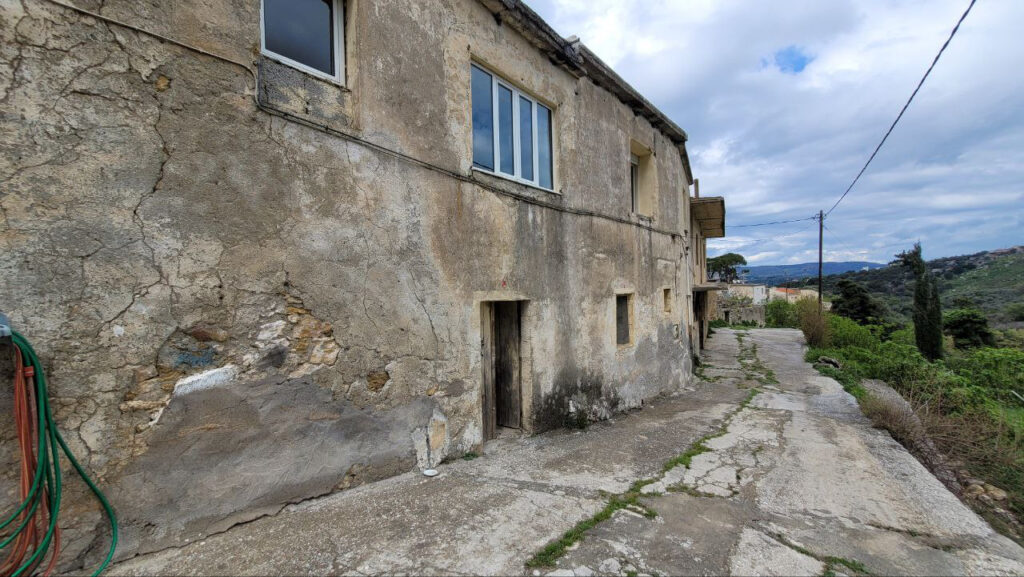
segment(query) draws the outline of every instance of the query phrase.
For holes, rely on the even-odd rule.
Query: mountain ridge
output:
[[[740,278],[748,283],[774,285],[803,279],[810,276],[817,276],[818,262],[796,264],[782,265],[761,265],[738,267],[741,272]],[[829,261],[823,263],[823,271],[825,275],[841,274],[848,272],[882,268],[888,265],[867,261]]]

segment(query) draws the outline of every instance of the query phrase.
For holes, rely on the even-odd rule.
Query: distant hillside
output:
[[[745,272],[742,276],[748,283],[759,284],[765,284],[773,286],[792,281],[803,279],[810,276],[816,276],[818,272],[818,264],[816,262],[803,264],[785,265],[746,266],[739,269]],[[859,271],[865,269],[876,269],[886,266],[882,264],[870,262],[850,261],[852,262],[823,262],[823,274],[830,275],[844,273],[850,271]]]
[[[944,308],[954,308],[954,300],[967,299],[984,312],[992,322],[999,326],[1024,327],[1024,322],[1016,321],[1008,315],[1007,308],[1014,303],[1024,303],[1024,245],[1011,248],[953,257],[947,257],[928,261],[929,268],[938,279],[941,300]],[[831,275],[824,278],[825,295],[835,295],[837,281],[847,278],[865,285],[869,291],[886,304],[895,320],[909,320],[912,308],[913,277],[901,266],[886,266],[876,269]],[[813,274],[787,285],[812,287],[816,285],[816,269]]]

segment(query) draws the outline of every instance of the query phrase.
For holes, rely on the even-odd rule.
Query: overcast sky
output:
[[[689,133],[688,151],[703,195],[724,195],[727,209],[727,238],[710,243],[709,253],[740,252],[753,264],[785,264],[817,260],[817,230],[815,221],[787,225],[743,228],[738,225],[807,217],[832,205],[844,191],[896,116],[966,6],[969,0],[773,0],[526,0],[563,36],[575,35]],[[825,260],[867,260],[888,263],[892,255],[920,239],[927,259],[1024,244],[1024,0],[979,0],[891,137],[860,182],[826,221]]]

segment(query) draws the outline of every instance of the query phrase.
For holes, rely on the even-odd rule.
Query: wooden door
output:
[[[495,375],[495,322],[494,317],[495,303],[485,302],[481,308],[481,353],[483,396],[482,400],[483,422],[483,432],[484,440],[494,439],[496,431]]]
[[[520,329],[520,303],[515,301],[494,303],[494,316],[495,324],[494,347],[496,424],[503,427],[514,428],[521,428]]]

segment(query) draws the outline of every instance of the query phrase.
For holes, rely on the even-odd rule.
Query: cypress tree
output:
[[[943,355],[943,347],[942,316],[937,283],[922,258],[920,243],[915,243],[914,249],[898,254],[896,262],[910,269],[914,274],[915,278],[913,310],[913,321],[915,329],[915,338],[917,347],[923,356],[930,360],[940,359]]]

